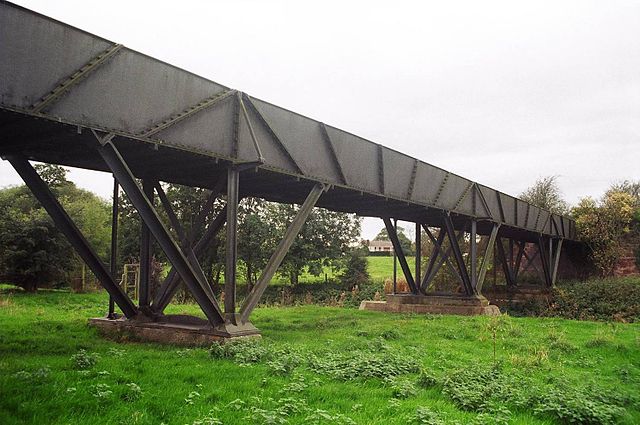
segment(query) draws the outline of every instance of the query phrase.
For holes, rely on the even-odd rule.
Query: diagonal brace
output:
[[[458,269],[464,285],[467,295],[471,295],[474,294],[474,289],[471,285],[471,281],[462,254],[458,241],[456,237],[453,225],[451,218],[448,214],[444,214],[443,220],[444,218],[445,228],[453,251],[455,262],[457,263]]]
[[[445,252],[442,251],[442,244],[433,248],[437,251],[433,254],[436,261],[439,255],[440,256],[440,260],[436,262],[431,272],[426,275],[423,282],[425,282],[422,289],[425,293],[429,288],[433,280],[442,266],[446,264],[453,275],[457,277],[460,283],[464,285],[459,272],[453,266],[449,257],[450,257],[453,249],[450,245]],[[437,240],[434,237],[426,226],[423,226],[428,236],[434,245]],[[464,231],[459,231],[457,238],[459,244],[464,235]],[[441,233],[445,232],[444,228],[441,228]]]
[[[109,141],[97,147],[99,153],[116,178],[154,237],[182,278],[190,291],[212,325],[224,324],[224,317],[215,299],[210,297],[204,288],[205,283],[200,281],[196,273],[183,252],[172,238],[148,199],[138,185],[120,153],[113,142]]]
[[[415,282],[400,243],[395,227],[391,222],[390,218],[384,216],[383,220],[385,224],[389,238],[391,241],[406,280],[413,294],[417,294],[418,292]]]
[[[162,312],[170,302],[179,287],[180,280],[180,276],[174,266],[168,274],[155,297],[152,305],[152,309],[157,312]],[[205,232],[192,249],[196,257],[200,257],[218,233],[226,221],[226,205],[218,214],[212,222],[207,228]]]
[[[257,305],[260,299],[294,241],[313,209],[318,200],[327,187],[321,184],[316,184],[309,194],[286,231],[283,238],[278,245],[269,260],[258,281],[243,304],[240,310],[240,322],[246,323],[250,315]]]
[[[52,219],[59,230],[63,233],[79,255],[99,280],[127,318],[133,318],[138,312],[134,304],[118,285],[111,274],[68,215],[64,209],[35,170],[24,157],[9,157],[8,160],[25,182],[36,198],[41,203]]]

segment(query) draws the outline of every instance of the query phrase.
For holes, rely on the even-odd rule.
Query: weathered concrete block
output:
[[[500,314],[499,308],[495,305],[491,305],[485,297],[479,296],[431,295],[396,294],[387,296],[387,301],[363,301],[360,306],[361,310],[381,311],[401,313],[434,314],[475,315],[488,315],[492,316]]]

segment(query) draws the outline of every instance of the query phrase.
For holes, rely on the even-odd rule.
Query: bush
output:
[[[548,309],[547,314],[571,319],[588,320],[597,320],[629,322],[634,322],[640,319],[640,278],[619,278],[617,279],[601,279],[565,284],[554,289],[552,302]]]

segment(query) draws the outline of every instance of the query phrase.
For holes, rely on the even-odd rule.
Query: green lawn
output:
[[[367,257],[369,273],[373,282],[381,282],[388,278],[391,279],[393,275],[393,256],[386,256],[384,257]],[[322,275],[316,276],[312,275],[305,271],[300,275],[299,280],[302,283],[321,283],[325,281],[325,278],[330,280],[339,278],[340,272],[336,272],[330,267],[324,267]],[[276,274],[272,280],[272,283],[278,285],[289,284],[288,277]],[[415,257],[406,257],[413,274],[415,268]],[[402,271],[398,262],[397,269],[398,278],[403,277]],[[244,279],[245,276],[241,274],[239,279]]]
[[[0,423],[7,425],[27,423],[56,424],[191,424],[332,423],[336,424],[477,423],[550,424],[575,419],[587,423],[640,423],[640,327],[636,324],[613,324],[552,319],[398,315],[314,306],[256,309],[253,322],[264,332],[261,344],[226,350],[227,359],[213,358],[207,350],[134,343],[120,344],[101,339],[86,324],[87,318],[104,314],[106,303],[104,294],[75,294],[42,290],[38,295],[5,292],[0,292]],[[198,313],[195,305],[172,306],[173,313]],[[496,363],[493,358],[493,329],[496,333]],[[89,353],[71,359],[83,349]]]

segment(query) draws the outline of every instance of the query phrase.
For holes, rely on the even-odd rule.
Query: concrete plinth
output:
[[[360,310],[366,310],[405,313],[428,314],[482,315],[489,315],[491,316],[500,314],[499,308],[495,305],[491,305],[485,297],[480,296],[436,295],[390,294],[386,296],[387,301],[363,301],[360,306]]]
[[[502,308],[512,306],[516,306],[532,302],[545,303],[551,302],[552,296],[552,291],[548,288],[538,285],[521,285],[513,286],[499,285],[484,289],[483,293],[491,303],[496,305]]]
[[[208,346],[215,342],[222,342],[232,339],[239,338],[260,337],[259,330],[250,323],[235,325],[228,323],[214,328],[206,320],[192,316],[180,315],[168,315],[161,317],[154,321],[120,319],[95,318],[89,319],[89,325],[95,327],[102,336],[119,341],[151,342],[184,346]]]

